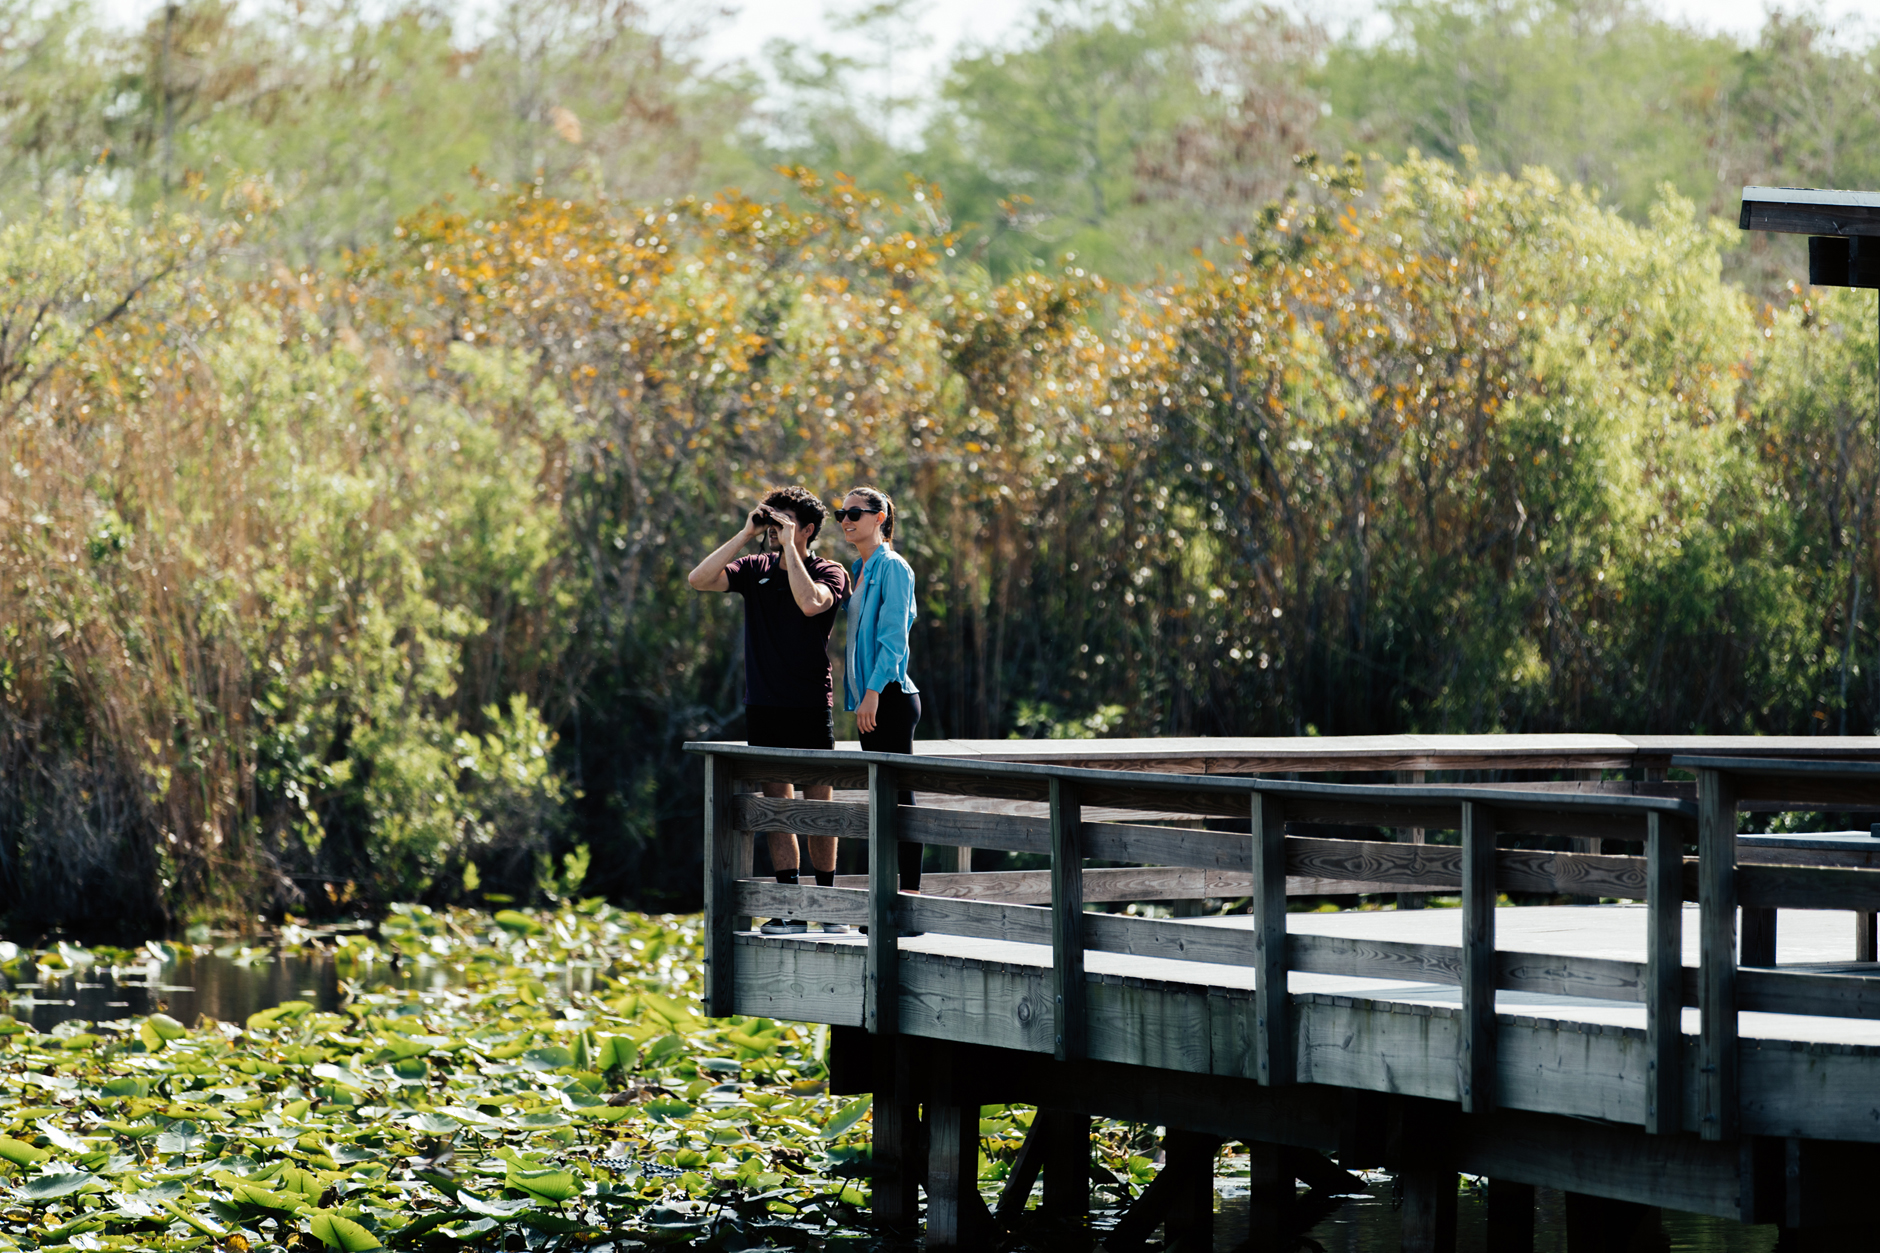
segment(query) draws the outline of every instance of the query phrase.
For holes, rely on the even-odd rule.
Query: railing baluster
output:
[[[1083,894],[1083,840],[1081,808],[1073,786],[1054,776],[1049,783],[1052,866],[1053,977],[1055,1004],[1055,1055],[1060,1061],[1082,1058],[1086,1051],[1086,1005],[1084,959]]]
[[[1645,1127],[1649,1134],[1676,1134],[1682,1132],[1682,972],[1682,833],[1678,824],[1668,822],[1654,812],[1647,818],[1647,957],[1646,961],[1647,1059]]]
[[[1704,1140],[1733,1140],[1737,1131],[1738,1026],[1736,1000],[1736,947],[1737,907],[1735,875],[1737,821],[1734,780],[1722,770],[1698,770],[1700,947],[1700,1130]]]
[[[1255,986],[1254,990],[1256,1075],[1262,1085],[1286,1085],[1295,1080],[1287,973],[1286,884],[1284,817],[1279,800],[1264,793],[1255,793],[1252,806],[1253,874],[1252,906],[1255,912]]]
[[[738,921],[735,915],[738,869],[737,849],[741,843],[748,844],[750,837],[733,832],[730,811],[732,785],[732,759],[716,753],[705,757],[704,822],[705,899],[706,921],[704,980],[705,1013],[721,1018],[734,1013],[734,932]]]
[[[867,1030],[880,1035],[897,1035],[899,1022],[898,935],[895,908],[898,891],[898,852],[896,832],[898,797],[892,768],[877,764],[868,765],[869,848],[869,926],[864,1016]]]
[[[1487,1112],[1495,1107],[1496,1032],[1495,999],[1497,965],[1495,950],[1495,830],[1491,811],[1480,805],[1466,801],[1462,807],[1461,826],[1463,873],[1462,960],[1461,991],[1462,1015],[1458,1081],[1461,1107],[1466,1112]]]

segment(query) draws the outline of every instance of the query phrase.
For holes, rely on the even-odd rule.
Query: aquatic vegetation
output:
[[[290,1000],[234,1023],[181,1023],[163,1013],[112,1022],[68,1021],[41,1035],[15,1017],[0,1016],[0,1249],[310,1249],[583,1247],[598,1237],[663,1245],[838,1247],[873,1242],[864,1230],[870,1102],[827,1093],[824,1028],[752,1018],[709,1020],[698,1013],[699,920],[634,914],[593,901],[546,912],[396,909],[372,935],[349,935],[331,953],[350,996],[335,1013]],[[5,954],[12,978],[167,957],[154,943],[142,955],[64,948]],[[993,1139],[1012,1136],[1013,1111],[988,1111]],[[372,976],[395,964],[409,987],[387,986]],[[318,942],[321,936],[287,929],[282,943]]]

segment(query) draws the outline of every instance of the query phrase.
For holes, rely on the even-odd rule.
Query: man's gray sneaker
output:
[[[808,930],[808,922],[798,919],[769,919],[759,929],[762,935],[786,935],[805,934]]]
[[[850,925],[834,922],[822,922],[817,924],[821,932],[825,934],[851,934],[854,929]]]

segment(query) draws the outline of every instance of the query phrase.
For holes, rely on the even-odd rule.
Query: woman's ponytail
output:
[[[885,492],[873,487],[861,486],[850,489],[846,496],[858,496],[865,500],[873,512],[885,512],[886,517],[882,527],[882,539],[891,541],[893,537],[896,515],[895,505],[891,497]]]

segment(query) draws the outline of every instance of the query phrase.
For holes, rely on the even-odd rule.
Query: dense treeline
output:
[[[1070,258],[1046,208],[987,233],[940,182],[887,195],[796,165],[760,194],[677,194],[743,157],[700,140],[691,166],[646,162],[624,145],[557,166],[493,121],[451,130],[467,147],[435,167],[395,160],[411,137],[383,116],[376,198],[344,200],[345,180],[256,174],[267,131],[255,87],[200,108],[150,105],[129,78],[139,48],[0,41],[17,66],[81,53],[111,107],[93,117],[53,92],[4,96],[10,208],[0,228],[0,904],[13,924],[146,927],[185,915],[575,889],[655,904],[696,897],[696,780],[678,748],[686,738],[740,735],[738,604],[688,591],[683,576],[767,482],[883,483],[903,502],[902,547],[922,579],[916,662],[931,735],[1367,733],[1415,730],[1872,731],[1880,719],[1880,626],[1871,531],[1880,439],[1872,296],[1801,291],[1768,306],[1728,277],[1736,231],[1672,188],[1600,196],[1539,169],[1499,173],[1489,151],[1336,164],[1285,149],[1344,115],[1271,104],[1269,138],[1206,141],[1208,91],[1140,115],[1247,184],[1219,200],[1171,192],[1191,230],[1235,232],[1179,269],[1119,280],[1089,258],[1154,259],[1130,240],[1163,235],[1140,152],[1118,197],[1134,225],[1089,216]],[[500,93],[522,82],[559,142],[584,151],[610,100],[596,47],[642,57],[652,36],[631,8],[574,18],[517,26],[562,57],[504,62],[502,36],[438,80],[427,107],[514,120]],[[1402,45],[1335,47],[1259,12],[1233,28],[1294,69],[1251,76],[1279,101],[1323,89],[1353,56],[1412,58]],[[1033,44],[973,71],[1014,71],[1073,36],[1096,65],[1110,36],[1167,41],[1215,9],[1156,7],[1080,25],[1047,8]],[[412,66],[466,53],[422,12],[372,22],[330,13],[279,91],[316,93],[337,28],[379,41],[406,29]],[[666,125],[712,135],[738,93],[663,53]],[[225,22],[189,59],[193,74],[279,30],[230,10],[182,8],[166,15],[172,68],[188,21]],[[26,116],[116,126],[146,148],[104,158],[21,138]],[[1502,9],[1405,6],[1401,25],[1445,15],[1487,39]],[[1043,63],[971,96],[1066,80]],[[1207,214],[1258,189],[1266,206],[1237,223]],[[497,171],[442,200],[466,155]],[[932,121],[974,152],[960,101]],[[597,93],[577,116],[557,74]],[[963,198],[1010,195],[962,171]],[[355,71],[391,74],[381,45]],[[1620,5],[1607,26],[1648,20]]]

